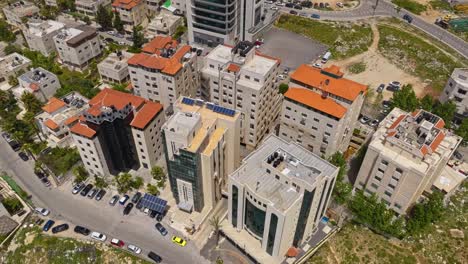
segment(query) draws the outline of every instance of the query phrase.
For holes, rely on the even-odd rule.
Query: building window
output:
[[[237,227],[237,222],[238,212],[237,214],[238,206],[238,190],[237,186],[233,185],[232,188],[232,225],[235,227]]]
[[[250,80],[250,76],[246,75],[245,74],[245,78]]]
[[[393,196],[392,195],[392,193],[388,191],[386,191],[383,193],[389,197]]]
[[[378,189],[378,185],[374,183],[372,183],[371,186],[372,187],[375,189]]]
[[[215,68],[214,65],[210,64],[209,67],[211,68]]]
[[[387,166],[388,164],[389,163],[385,160],[381,160],[381,162],[382,164]]]
[[[394,206],[399,209],[401,209],[401,205],[397,203],[394,203]]]
[[[263,211],[257,208],[248,200],[246,200],[245,218],[244,222],[247,229],[255,235],[262,238],[264,230],[265,218],[266,213]]]

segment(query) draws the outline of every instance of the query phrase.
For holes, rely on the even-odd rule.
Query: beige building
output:
[[[227,236],[234,240],[240,237],[245,238],[234,242],[242,247],[260,263],[282,263],[261,256],[267,255],[282,260],[290,247],[301,247],[318,229],[318,225],[326,210],[333,190],[338,172],[338,168],[294,142],[289,142],[270,134],[257,149],[244,159],[241,166],[229,176],[228,221],[223,223],[222,229]]]
[[[23,23],[22,19],[31,17],[39,13],[40,10],[37,6],[30,2],[24,1],[20,1],[13,3],[9,4],[3,8],[3,11],[6,21],[10,24],[17,27],[21,27]]]
[[[40,101],[45,102],[55,94],[57,90],[61,87],[59,80],[56,75],[40,67],[36,68],[32,68],[28,71],[18,77],[19,87],[14,92],[17,98],[22,98],[21,97],[24,92],[28,92],[34,94]]]
[[[367,89],[365,85],[343,78],[343,74],[337,66],[320,69],[303,64],[291,75],[290,89],[284,94],[281,117],[281,122],[279,134],[282,139],[295,141],[316,154],[329,156],[338,151],[345,152],[350,142],[354,128],[356,127],[359,115],[364,99],[364,95]]]
[[[274,58],[258,53],[252,43],[248,42],[240,42],[237,46],[233,47],[223,45],[219,45],[206,56],[204,66],[202,70],[202,95],[214,103],[226,107],[238,110],[242,113],[241,122],[241,143],[246,144],[250,149],[254,149],[269,132],[275,120],[279,115],[281,107],[281,97],[278,93],[277,86],[275,80],[278,74],[280,63],[279,59]]]
[[[423,110],[417,110],[412,113],[407,113],[395,107],[380,124],[373,136],[369,145],[354,186],[358,189],[363,190],[366,195],[375,194],[391,209],[400,214],[405,214],[412,205],[420,200],[421,196],[431,192],[432,187],[460,142],[461,138],[444,129],[445,123],[441,118]]]
[[[70,134],[70,127],[76,124],[80,115],[88,108],[88,99],[78,93],[73,92],[59,99],[55,97],[50,98],[46,104],[42,108],[43,111],[35,117],[36,124],[41,134],[47,141],[49,146],[58,146],[60,147],[73,146],[74,143]]]
[[[68,28],[60,30],[58,34],[53,37],[58,54],[62,63],[74,69],[84,69],[92,59],[100,55],[102,51],[100,39],[95,29],[88,26],[82,25],[76,28]]]
[[[85,167],[90,174],[99,176],[116,175],[121,172],[139,168],[151,169],[156,163],[162,153],[161,128],[165,120],[161,104],[149,101],[137,96],[106,88],[88,102],[89,108],[78,118],[78,122],[70,128],[75,144],[79,151]]]
[[[125,30],[129,32],[132,32],[134,26],[141,25],[145,28],[148,22],[147,16],[148,12],[145,0],[114,0],[112,4],[113,9],[116,15],[119,15],[122,22],[123,22]]]
[[[226,185],[228,175],[239,166],[240,154],[239,132],[240,128],[240,113],[236,111],[205,102],[201,100],[184,97],[180,97],[174,106],[175,112],[163,127],[163,136],[165,144],[165,153],[170,185],[173,195],[180,209],[189,212],[193,210],[198,212],[210,210],[221,198],[221,193]]]
[[[4,82],[8,82],[9,77],[12,76],[16,76],[19,72],[23,71],[27,71],[28,68],[31,64],[31,60],[15,52],[8,55],[4,57],[0,58],[0,83]]]
[[[165,36],[172,36],[175,32],[177,28],[183,24],[183,17],[174,15],[168,12],[163,12],[163,11],[153,18],[146,29],[146,36],[149,38],[153,38],[160,35]]]
[[[131,57],[128,61],[131,81],[135,94],[152,101],[158,101],[163,104],[166,111],[170,111],[171,105],[176,101],[179,96],[183,96],[194,97],[199,86],[199,74],[197,64],[198,57],[196,53],[192,51],[190,46],[186,45],[181,45],[169,36],[165,37],[157,36],[143,47],[142,52]]]
[[[30,49],[41,52],[44,56],[48,56],[56,50],[53,37],[62,29],[65,27],[65,24],[51,20],[44,21],[40,20],[32,21],[27,23],[27,27],[23,29],[23,33],[27,43]]]
[[[97,67],[102,80],[108,83],[121,83],[126,82],[129,78],[129,73],[128,66],[127,62],[130,57],[134,55],[134,54],[123,51],[120,51],[116,53],[109,54],[108,57],[98,64]]]
[[[105,6],[106,6],[110,5],[112,1],[110,0],[75,0],[75,5],[77,12],[90,16],[95,16],[100,5]]]
[[[439,101],[446,102],[450,100],[454,102],[457,106],[457,110],[455,114],[454,121],[457,123],[461,123],[462,120],[468,118],[468,68],[455,68],[448,80],[443,92],[439,97]]]

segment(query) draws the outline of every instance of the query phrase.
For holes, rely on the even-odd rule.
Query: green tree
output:
[[[212,228],[213,227],[216,237],[216,245],[217,247],[219,243],[220,233],[220,229],[222,225],[221,224],[221,219],[217,216],[213,216],[209,221],[209,222]]]
[[[444,103],[440,103],[436,104],[433,110],[434,114],[440,117],[444,120],[446,129],[451,127],[451,123],[455,114],[456,110],[456,105],[452,101],[448,101]]]
[[[115,29],[119,32],[122,32],[124,30],[124,26],[123,22],[122,22],[119,14],[117,12],[114,17],[113,25]]]
[[[133,178],[131,174],[127,172],[122,172],[114,178],[115,184],[116,182],[117,188],[119,193],[126,193],[131,190],[133,189]]]
[[[99,5],[98,9],[96,13],[96,22],[104,29],[108,29],[112,28],[112,23],[113,13],[110,9],[103,6],[104,5]]]
[[[20,83],[19,82],[16,76],[12,75],[11,74],[8,78],[8,84],[12,86],[16,86]]]
[[[12,54],[12,53],[20,51],[20,49],[15,45],[11,43],[10,43],[5,47],[4,51],[6,55]]]
[[[143,33],[141,32],[142,30],[141,26],[134,26],[132,35],[133,45],[131,50],[135,52],[139,51],[145,42]]]
[[[37,161],[37,156],[47,145],[47,143],[45,142],[33,142],[29,143],[23,143],[21,147],[22,150],[26,152],[32,157],[34,161]]]
[[[463,141],[464,144],[468,144],[468,118],[465,118],[460,125],[456,130],[455,132],[458,136],[462,137]]]
[[[434,100],[431,95],[427,94],[420,100],[420,107],[425,110],[429,112],[432,112],[434,103]]]
[[[79,165],[81,166],[77,166],[72,169],[72,173],[74,174],[75,178],[74,182],[77,183],[85,182],[88,177],[88,173],[84,167],[85,166]]]
[[[402,87],[402,89],[394,92],[392,100],[392,106],[397,107],[405,111],[411,112],[417,109],[419,102],[415,94],[411,84],[407,84]]]
[[[31,93],[27,92],[26,92],[22,94],[21,99],[27,111],[36,114],[40,112],[41,112],[43,104],[36,96]]]
[[[440,192],[436,191],[431,194],[428,199],[418,204],[414,205],[410,212],[409,217],[407,224],[407,229],[409,233],[413,235],[418,234],[425,230],[430,224],[441,219],[445,211],[443,199],[444,195]]]
[[[346,161],[343,154],[339,152],[336,152],[328,159],[330,163],[331,163],[339,168],[339,170],[336,181],[335,186],[333,191],[333,195],[336,202],[340,204],[344,204],[349,198],[352,190],[352,186],[348,183],[344,181],[344,176],[346,173],[346,165],[347,167]]]
[[[57,4],[59,8],[61,11],[70,10],[72,12],[76,11],[75,1],[73,0],[57,0]]]
[[[284,83],[281,83],[279,86],[279,93],[284,94],[288,91],[289,87],[288,84]]]
[[[158,187],[154,185],[148,183],[146,187],[146,189],[147,193],[148,193],[155,196],[159,195],[160,192],[159,191]]]
[[[14,214],[23,208],[23,206],[20,200],[16,198],[12,197],[6,197],[1,201],[5,208],[10,214]]]
[[[132,188],[136,189],[140,189],[143,186],[144,182],[142,177],[138,176],[136,177],[134,177],[136,178],[132,180],[131,184]]]
[[[10,25],[4,20],[2,19],[0,19],[0,41],[4,41],[8,43],[14,42],[16,40],[16,36],[11,29]]]
[[[103,178],[105,177],[100,177],[95,175],[94,178],[94,185],[98,188],[102,189],[107,187],[108,185],[107,181]]]
[[[89,16],[85,16],[84,15],[83,20],[87,25],[90,25],[91,23],[91,18],[90,20]]]
[[[165,180],[165,178],[166,176],[164,171],[163,168],[162,168],[158,166],[154,166],[151,170],[151,174],[154,180],[159,181]]]

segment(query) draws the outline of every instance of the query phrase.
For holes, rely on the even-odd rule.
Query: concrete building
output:
[[[183,24],[183,19],[181,16],[177,16],[167,12],[160,12],[157,16],[153,18],[146,29],[146,36],[150,39],[160,35],[165,36],[172,36],[175,32],[177,28]]]
[[[159,6],[160,1],[158,0],[146,0],[146,4],[147,8],[150,13],[156,13],[160,10],[158,10],[160,5]]]
[[[78,122],[70,128],[71,133],[85,167],[90,174],[103,176],[110,175],[116,175],[121,172],[141,167],[148,169],[154,166],[162,153],[161,127],[165,120],[161,104],[149,101],[137,96],[106,88],[89,101],[89,108],[78,118]]]
[[[367,87],[362,84],[343,78],[343,74],[337,66],[320,69],[303,64],[296,71],[291,74],[290,88],[284,95],[281,117],[281,122],[279,134],[282,139],[295,141],[316,154],[329,156],[338,151],[345,152],[350,142],[355,127],[356,127]]]
[[[38,128],[43,137],[47,140],[49,146],[57,146],[62,147],[73,146],[74,144],[72,137],[70,134],[70,127],[76,124],[80,115],[88,108],[87,104],[89,100],[85,97],[76,92],[72,92],[59,99],[55,97],[50,98],[46,104],[42,108],[43,111],[35,116],[35,121]]]
[[[412,205],[420,200],[421,196],[432,192],[431,189],[435,181],[440,175],[453,153],[461,141],[461,138],[444,129],[445,123],[441,118],[423,110],[417,110],[412,113],[407,113],[395,107],[380,124],[372,138],[354,185],[356,189],[363,190],[366,195],[375,194],[391,209],[400,214],[405,214]]]
[[[147,16],[148,12],[145,0],[114,0],[112,4],[113,9],[115,13],[115,15],[119,15],[121,20],[124,25],[124,29],[128,32],[132,32],[134,26],[141,25],[145,28],[148,22]]]
[[[134,55],[134,54],[123,51],[120,51],[116,53],[109,54],[108,57],[98,64],[97,67],[102,80],[108,83],[123,83],[129,80],[129,73],[128,66],[127,62],[130,57]]]
[[[53,37],[58,54],[62,63],[73,68],[81,69],[85,68],[92,59],[100,55],[102,51],[101,43],[98,35],[95,29],[88,26],[82,25],[75,28],[68,28],[60,30],[58,34]]]
[[[166,123],[163,127],[163,135],[167,167],[170,185],[173,195],[180,209],[189,212],[193,210],[200,212],[205,208],[213,208],[221,198],[221,193],[227,182],[227,176],[239,166],[240,152],[239,136],[240,124],[240,114],[233,110],[217,106],[211,103],[205,103],[201,100],[196,100],[185,97],[180,97],[174,107],[175,113]]]
[[[15,76],[21,71],[26,71],[31,64],[31,60],[15,52],[4,57],[0,58],[0,83],[7,81],[10,76]]]
[[[36,68],[33,68],[25,73],[18,77],[20,94],[17,95],[19,99],[24,92],[28,92],[34,94],[40,101],[45,102],[54,95],[57,90],[61,87],[59,80],[56,75],[40,67]]]
[[[457,110],[454,117],[454,122],[458,124],[462,122],[462,120],[468,118],[468,68],[455,68],[448,80],[443,92],[438,99],[442,102],[446,102],[452,100],[457,106]]]
[[[110,5],[112,1],[110,0],[75,0],[75,3],[76,11],[82,14],[84,14],[93,17],[95,16],[100,5],[104,6],[108,6]]]
[[[244,240],[234,242],[244,247],[249,252],[254,252],[254,257],[267,254],[272,257],[283,257],[290,247],[298,247],[308,240],[318,230],[318,224],[324,215],[328,205],[339,169],[295,142],[288,142],[273,135],[269,135],[257,149],[244,159],[241,166],[229,176],[228,185],[229,189],[228,208],[228,222],[222,228],[229,238],[231,233],[240,233]],[[259,263],[281,263],[270,261],[259,257]]]
[[[271,127],[278,116],[280,112],[281,104],[281,97],[278,93],[276,79],[280,66],[280,60],[272,57],[266,56],[256,51],[253,44],[249,42],[242,42],[234,47],[220,45],[211,51],[205,58],[205,62],[202,71],[202,95],[210,101],[221,106],[231,108],[242,112],[241,123],[241,143],[246,144],[250,149],[254,149],[262,140],[264,136],[270,132]]]
[[[39,13],[39,8],[32,3],[31,2],[23,1],[19,1],[8,5],[3,8],[3,12],[6,20],[9,24],[17,27],[21,27],[23,23],[23,19],[31,17]]]
[[[51,20],[44,21],[40,20],[32,21],[27,23],[27,28],[23,28],[23,33],[30,49],[41,52],[44,56],[48,56],[56,50],[53,37],[62,29],[65,27],[65,24]]]
[[[244,1],[236,0],[232,1],[220,0],[210,2],[192,1],[186,0],[186,13],[188,29],[189,43],[199,43],[208,45],[213,47],[222,44],[236,45],[238,41],[250,40],[248,36],[247,32],[252,28],[260,24],[264,12],[263,8],[264,4],[264,0],[254,1]]]
[[[169,36],[166,37],[158,36],[143,47],[142,53],[135,55],[128,60],[131,81],[135,94],[152,101],[158,101],[163,104],[166,111],[170,111],[171,106],[177,99],[180,95],[191,97],[195,97],[199,84],[199,75],[197,63],[198,57],[196,53],[192,51],[190,46],[180,44]]]

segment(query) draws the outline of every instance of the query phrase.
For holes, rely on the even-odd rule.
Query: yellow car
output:
[[[172,242],[182,247],[184,247],[185,246],[187,242],[183,239],[179,237],[175,236],[172,236]]]

